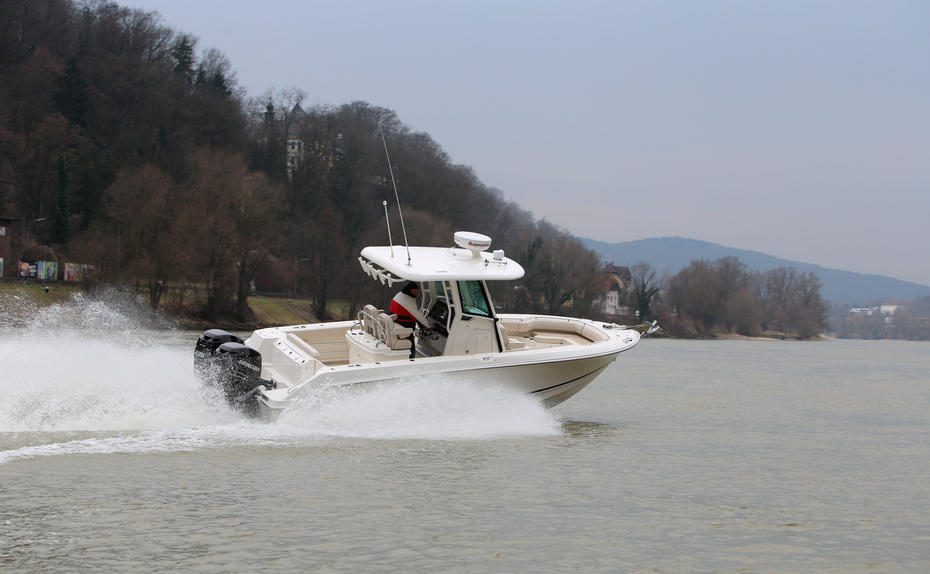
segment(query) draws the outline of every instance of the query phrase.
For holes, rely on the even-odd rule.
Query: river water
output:
[[[323,396],[294,408],[273,424],[252,423],[202,400],[190,370],[194,333],[147,330],[104,308],[81,308],[73,325],[38,319],[26,327],[0,329],[0,570],[4,572],[863,572],[930,572],[930,344],[892,341],[777,342],[647,340],[623,355],[582,393],[551,411],[527,397],[452,386],[443,381],[417,381],[364,394]]]

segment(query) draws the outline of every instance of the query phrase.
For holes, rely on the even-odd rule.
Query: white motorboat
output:
[[[419,284],[421,309],[433,324],[431,329],[416,327],[414,337],[415,358],[411,359],[411,329],[395,324],[394,317],[372,305],[366,305],[355,320],[266,328],[254,331],[247,341],[217,328],[205,332],[198,341],[194,360],[204,381],[222,390],[228,403],[249,414],[272,419],[294,401],[325,388],[355,386],[441,376],[474,384],[479,389],[484,385],[500,385],[533,395],[549,408],[567,400],[595,379],[620,353],[636,346],[642,337],[658,329],[654,323],[630,327],[584,319],[545,315],[496,313],[487,282],[517,280],[525,274],[522,267],[499,250],[488,252],[492,240],[485,235],[460,231],[454,235],[456,247],[372,246],[363,249],[359,258],[362,270],[371,278],[389,286],[407,280]]]

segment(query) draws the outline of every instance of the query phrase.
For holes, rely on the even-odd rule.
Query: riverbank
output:
[[[191,313],[160,310],[155,313],[148,304],[146,298],[130,289],[113,286],[98,286],[88,289],[79,284],[52,282],[20,281],[0,281],[0,326],[23,326],[31,324],[37,316],[45,312],[59,312],[63,315],[80,315],[79,306],[95,302],[102,302],[120,308],[124,314],[134,317],[143,324],[158,327],[173,327],[192,330],[199,330],[215,327],[239,331],[248,331],[263,327],[286,324],[312,323],[317,321],[310,299],[264,296],[253,296],[249,298],[249,305],[254,319],[249,321],[237,321],[231,318],[208,320]]]
[[[68,307],[92,301],[100,301],[120,308],[124,314],[134,317],[144,325],[192,330],[204,330],[210,328],[220,328],[232,331],[249,331],[265,327],[319,322],[310,299],[262,295],[249,296],[249,305],[253,319],[248,321],[239,321],[230,317],[208,320],[190,312],[163,309],[156,312],[149,306],[146,297],[130,288],[122,288],[114,286],[98,286],[88,289],[78,284],[54,282],[19,281],[0,281],[0,326],[22,326],[31,324],[31,318],[45,309],[60,305],[64,314],[75,314]],[[759,336],[745,336],[734,333],[716,332],[707,339],[772,341],[777,340],[797,340],[797,336],[774,332],[767,332]],[[331,306],[335,319],[348,319],[348,308],[338,303]],[[660,331],[654,337],[682,338]],[[822,335],[809,340],[830,340]]]
[[[713,335],[712,339],[727,340],[773,341],[793,340],[814,341],[826,341],[833,340],[833,337],[826,334],[820,334],[814,337],[805,339],[801,339],[796,336],[773,332],[757,336],[748,336],[735,333],[718,332]]]

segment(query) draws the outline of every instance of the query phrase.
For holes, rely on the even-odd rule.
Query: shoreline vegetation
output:
[[[319,322],[313,311],[312,300],[279,296],[256,295],[249,298],[252,320],[242,321],[231,318],[214,320],[203,318],[185,309],[151,309],[144,294],[126,286],[69,284],[56,282],[16,281],[0,281],[0,327],[26,326],[41,318],[43,325],[60,318],[62,325],[70,325],[92,304],[103,303],[132,321],[151,328],[172,328],[188,330],[204,330],[210,328],[221,328],[238,331],[248,331],[263,327],[287,324],[312,323]]]
[[[87,285],[16,280],[0,282],[0,327],[27,327],[38,319],[44,325],[59,323],[64,327],[73,326],[78,327],[87,307],[100,303],[123,315],[132,322],[148,328],[176,329],[197,331],[215,328],[244,332],[271,326],[320,322],[313,311],[313,303],[310,299],[289,297],[282,295],[253,295],[248,298],[254,321],[222,320],[207,320],[189,312],[155,311],[148,306],[144,293],[136,292],[131,288],[108,285]],[[791,340],[830,340],[829,336],[823,334],[807,339],[775,332],[754,336],[748,336],[730,332],[716,332],[700,338],[704,339],[762,341]],[[348,306],[333,303],[331,320],[348,319]],[[695,338],[678,336],[660,331],[654,336],[668,338]]]

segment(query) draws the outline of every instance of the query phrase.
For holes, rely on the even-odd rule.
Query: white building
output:
[[[894,315],[895,311],[902,305],[898,304],[887,303],[880,306],[880,312],[883,316],[886,315]]]
[[[299,167],[303,160],[304,154],[304,145],[302,139],[290,135],[287,139],[287,149],[286,153],[287,163],[287,174],[290,179],[294,173]]]
[[[615,266],[612,261],[606,265],[602,271],[609,286],[604,300],[600,302],[602,312],[606,315],[613,316],[627,315],[631,312],[625,300],[628,286],[631,280],[631,275],[628,267]]]
[[[852,308],[848,311],[850,315],[860,315],[871,316],[876,308],[864,307],[861,308]]]

